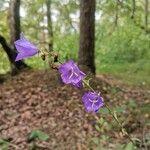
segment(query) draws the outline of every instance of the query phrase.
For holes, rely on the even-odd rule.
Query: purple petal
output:
[[[78,88],[84,87],[83,86],[82,81],[79,81],[79,82],[75,84],[74,83],[72,84]]]
[[[90,91],[90,92],[84,94],[82,98],[82,100],[84,104],[85,108],[87,112],[96,112],[104,105],[103,100],[103,98],[101,97],[96,93]]]
[[[60,64],[59,71],[60,73],[64,74],[68,74],[70,69],[71,69],[73,62],[72,60],[71,60],[67,62],[61,65]]]
[[[71,60],[63,64],[59,67],[59,72],[61,73],[61,77],[64,83],[68,84],[71,83],[77,87],[81,87],[81,83],[80,83],[83,79],[85,76],[85,74],[81,71],[80,70],[76,64],[75,64],[73,60]]]
[[[69,79],[68,74],[61,74],[62,81],[66,84],[72,83],[70,82],[72,81],[68,80],[68,77]]]
[[[26,39],[23,35],[24,34],[21,34],[21,38],[19,40],[15,41],[15,46],[18,52],[19,52],[15,60],[16,61],[26,58],[30,57],[38,53],[38,48],[33,44]]]

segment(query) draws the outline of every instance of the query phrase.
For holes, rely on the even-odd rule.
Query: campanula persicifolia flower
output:
[[[20,39],[14,42],[15,44],[16,50],[17,48],[18,53],[15,60],[16,61],[26,58],[30,57],[38,53],[38,48],[33,44],[26,39],[22,33],[20,36]]]
[[[59,71],[61,74],[62,81],[66,84],[70,84],[70,83],[76,86],[77,87],[81,87],[82,85],[82,80],[84,79],[85,75],[78,67],[74,61],[72,60],[71,60],[67,62],[61,65],[60,64]]]
[[[89,92],[84,94],[82,98],[82,100],[84,104],[85,108],[87,112],[96,112],[104,105],[103,98],[99,96],[100,95],[94,92],[89,91]]]

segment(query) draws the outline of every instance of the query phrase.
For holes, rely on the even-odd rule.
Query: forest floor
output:
[[[9,142],[9,150],[26,150],[35,149],[33,145],[36,145],[36,149],[43,150],[85,150],[89,149],[94,150],[121,150],[121,145],[128,143],[127,137],[122,134],[111,116],[107,112],[105,109],[96,114],[85,112],[84,107],[82,103],[81,98],[86,89],[80,89],[80,90],[70,85],[65,85],[61,82],[58,74],[54,71],[36,71],[30,70],[13,77],[0,85],[0,144],[3,145],[2,140]],[[111,108],[117,112],[119,118],[123,125],[131,135],[133,137],[141,140],[142,144],[137,144],[140,150],[149,148],[150,138],[150,90],[143,87],[130,87],[110,77],[102,75],[98,75],[92,82],[93,86],[97,91],[101,91],[101,95],[103,96],[105,101]],[[33,141],[28,139],[31,132],[37,130],[39,130],[49,135],[48,141],[43,141],[39,139]],[[99,116],[100,120],[96,120]]]

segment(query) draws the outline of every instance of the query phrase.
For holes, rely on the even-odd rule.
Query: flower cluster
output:
[[[81,71],[73,60],[71,60],[65,63],[60,65],[59,67],[59,71],[61,75],[62,81],[66,84],[71,84],[79,88],[83,86],[82,82],[86,76],[85,73],[84,73]],[[21,34],[21,38],[15,42],[15,45],[18,52],[17,56],[15,60],[16,61],[26,58],[30,57],[38,53],[38,49],[35,45],[30,42]],[[85,93],[82,98],[83,103],[87,112],[96,112],[104,105],[103,100],[103,99],[100,95],[95,92],[92,91],[88,91],[90,92]]]
[[[76,64],[75,64],[73,60],[71,60],[67,62],[61,65],[60,64],[59,71],[61,73],[61,77],[64,83],[67,84],[72,84],[76,86],[76,87],[80,87],[82,86],[82,82],[84,79],[86,75],[81,71],[80,70]],[[85,108],[87,112],[96,112],[104,105],[103,100],[103,98],[98,94],[92,91],[88,91],[90,92],[85,93],[82,98],[82,100],[84,104]]]

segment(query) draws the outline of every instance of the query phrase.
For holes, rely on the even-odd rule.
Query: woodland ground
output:
[[[35,140],[35,142],[39,150],[85,150],[89,149],[94,150],[121,150],[120,146],[128,142],[127,137],[123,136],[113,119],[104,109],[96,114],[89,113],[85,112],[81,99],[82,95],[86,90],[80,90],[70,85],[65,85],[61,82],[58,74],[54,71],[40,71],[28,70],[0,84],[0,139],[7,140],[18,146],[10,145],[10,150],[30,150],[33,143],[28,141],[28,136],[32,130],[38,129],[48,134],[50,138],[46,141]],[[113,110],[117,111],[118,117],[132,137],[138,138],[142,141],[142,145],[137,144],[140,150],[150,148],[148,144],[150,136],[149,128],[150,130],[150,90],[144,87],[134,87],[128,86],[109,76],[98,75],[91,83],[97,91],[101,91],[101,95],[103,96],[105,101]],[[101,120],[96,120],[98,116]],[[104,118],[105,122],[102,122]]]

